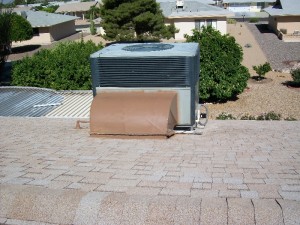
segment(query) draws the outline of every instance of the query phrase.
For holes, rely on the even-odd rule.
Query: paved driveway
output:
[[[13,224],[273,224],[300,224],[300,122],[276,121],[272,122],[250,121],[210,121],[204,131],[203,135],[178,135],[166,140],[132,140],[93,138],[89,136],[89,129],[74,130],[76,120],[35,118],[2,118],[0,120],[0,223]]]

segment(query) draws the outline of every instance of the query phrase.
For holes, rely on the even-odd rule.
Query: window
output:
[[[33,28],[33,36],[39,36],[39,28]]]
[[[200,30],[203,26],[207,26],[205,24],[205,20],[196,20],[195,23],[195,29]]]
[[[208,19],[206,20],[196,20],[195,23],[195,29],[200,30],[202,30],[200,29],[204,26],[205,27],[210,26],[214,28],[215,29],[217,29],[217,20],[213,19]]]

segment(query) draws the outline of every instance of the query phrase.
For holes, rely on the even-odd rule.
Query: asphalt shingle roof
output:
[[[223,3],[253,3],[264,2],[271,3],[276,2],[276,0],[223,0]]]
[[[33,28],[38,27],[50,27],[54,25],[70,21],[78,19],[79,17],[72,16],[66,15],[57,14],[53,13],[49,13],[41,11],[37,11],[25,10],[27,11],[22,11],[26,13],[27,19]]]
[[[275,5],[275,6],[264,9],[264,11],[265,11],[272,16],[300,16],[300,1],[298,0],[280,0],[281,5]]]
[[[213,6],[199,2],[200,1],[184,1],[184,5],[183,8],[176,8],[176,1],[170,1],[168,2],[160,2],[160,6],[163,12],[164,16],[168,18],[181,17],[203,17],[208,16],[206,17],[217,16],[231,16],[234,14],[233,13],[227,10],[223,9],[219,7]]]
[[[56,13],[71,12],[84,12],[89,10],[91,6],[98,4],[98,2],[79,2],[75,3],[71,3],[58,6],[60,7],[56,10]]]

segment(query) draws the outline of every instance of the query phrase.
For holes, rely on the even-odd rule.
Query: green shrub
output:
[[[286,34],[287,34],[287,29],[285,29],[281,28],[280,31],[281,33]]]
[[[256,120],[255,116],[249,115],[250,114],[246,114],[244,115],[239,119],[244,120]]]
[[[223,112],[215,118],[218,120],[236,120],[236,119],[232,114],[228,114],[228,113]]]
[[[250,18],[249,22],[251,23],[255,23],[259,22],[259,19],[257,18]]]
[[[247,81],[250,76],[248,69],[241,64],[243,57],[243,52],[241,46],[237,44],[234,37],[228,35],[224,35],[210,26],[206,28],[204,26],[201,30],[193,30],[192,36],[184,35],[188,42],[198,42],[200,45],[200,68],[199,93],[201,101],[225,101],[231,99],[244,91],[247,85]]]
[[[293,117],[289,116],[287,117],[283,120],[290,121],[296,121],[298,120]]]
[[[94,23],[92,14],[91,13],[90,20],[90,31],[92,35],[95,35],[96,33],[95,23]]]
[[[91,83],[90,54],[102,48],[102,45],[96,45],[91,41],[86,42],[80,41],[82,42],[68,42],[60,43],[52,49],[43,49],[35,54],[31,57],[26,57],[23,59],[14,63],[12,71],[12,85],[21,86],[28,86],[49,88],[59,90],[86,90],[91,89]]]
[[[236,20],[232,18],[228,18],[227,21],[228,24],[236,24],[238,22]]]
[[[267,62],[263,63],[265,64],[261,64],[257,66],[253,66],[253,68],[256,72],[258,75],[258,79],[260,80],[264,78],[265,74],[269,72],[270,70],[271,72],[271,67],[269,63]]]
[[[296,69],[295,69],[291,71],[291,75],[293,79],[294,85],[299,86],[300,86],[300,68]]]
[[[281,118],[281,114],[278,114],[273,111],[266,113],[264,113],[262,114],[257,117],[257,120],[280,120]]]

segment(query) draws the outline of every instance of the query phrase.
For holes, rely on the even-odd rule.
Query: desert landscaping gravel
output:
[[[266,55],[270,64],[271,64],[273,70],[281,71],[282,70],[291,68],[296,63],[300,63],[300,42],[284,42],[277,37],[274,33],[267,29],[267,24],[258,24],[246,23],[248,28],[254,36],[258,43],[261,48]]]
[[[282,119],[289,117],[300,120],[300,88],[292,88],[287,85],[289,81],[292,81],[292,76],[288,73],[282,73],[273,71],[266,74],[266,80],[262,82],[257,82],[250,78],[248,82],[248,85],[244,92],[237,97],[237,99],[224,103],[208,104],[209,112],[209,118],[214,119],[223,112],[229,114],[231,114],[238,119],[244,115],[249,115],[256,116],[273,111],[278,114],[281,114]],[[256,25],[255,24],[241,23],[227,25],[229,34],[235,37],[237,42],[242,46],[244,54],[243,64],[249,69],[251,76],[255,76],[256,75],[251,66],[262,64],[267,61],[271,63],[272,69],[282,69],[288,66],[282,63],[284,60],[295,61],[300,60],[300,43],[285,43],[277,38],[276,34],[266,33],[260,33]],[[245,47],[246,44],[251,44],[250,48]]]

